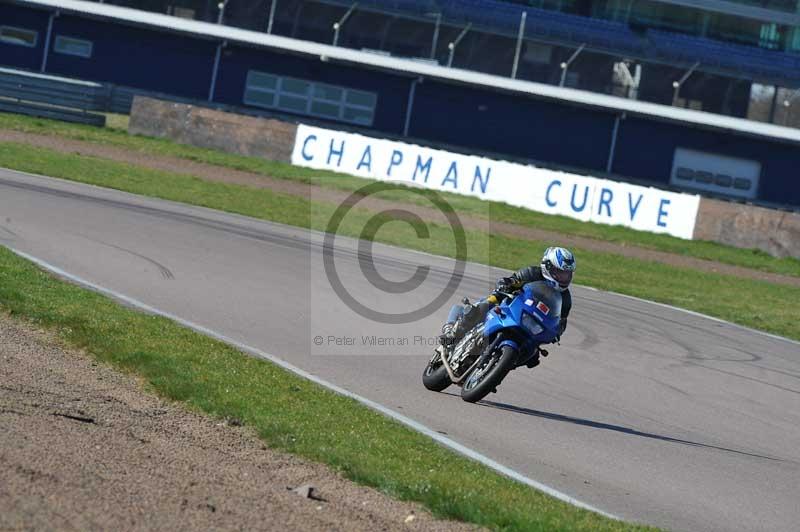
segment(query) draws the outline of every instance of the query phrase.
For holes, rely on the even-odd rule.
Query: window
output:
[[[549,65],[552,60],[553,50],[552,46],[526,41],[525,50],[523,54],[523,61],[529,62],[534,64]]]
[[[173,5],[167,5],[166,13],[173,16],[192,20],[196,18],[194,9],[188,7],[184,7]]]
[[[759,47],[772,49],[777,49],[780,47],[781,37],[777,24],[772,23],[770,24],[762,24],[760,31]]]
[[[715,184],[720,187],[730,188],[733,184],[733,180],[732,176],[727,175],[723,174],[719,174],[715,176]],[[748,183],[748,188],[750,188]]]
[[[56,35],[54,46],[54,51],[58,53],[87,58],[92,57],[93,45],[91,41],[59,35]]]
[[[787,40],[787,51],[794,52],[800,52],[800,26],[798,27],[793,27],[791,30],[790,36]]]
[[[580,72],[568,71],[565,78],[564,86],[574,88],[578,88],[580,80]]]
[[[698,183],[709,184],[714,183],[714,174],[711,172],[698,170],[700,171],[695,171],[695,179]]]
[[[367,126],[372,125],[378,96],[373,93],[294,78],[278,76],[262,72],[251,70],[248,74],[244,96],[244,103],[249,105],[279,110]]]
[[[0,42],[31,47],[36,47],[38,33],[35,31],[22,28],[7,26],[0,26]]]
[[[687,108],[697,110],[702,110],[703,106],[702,101],[693,99],[687,99],[679,97],[675,101],[675,106],[680,107]]]
[[[757,161],[677,147],[675,151],[673,162],[673,168],[670,183],[683,189],[695,191],[704,191],[726,196],[739,198],[752,199],[756,198],[761,169],[761,164]]]
[[[694,185],[683,183],[685,187],[723,193],[727,195],[742,195],[737,192],[724,191],[731,188],[741,191],[749,192],[754,189],[753,180],[748,178],[733,178],[732,176],[723,174],[713,174],[712,172],[695,170],[684,167],[678,167],[674,173],[673,184],[678,184],[675,180],[694,181]]]

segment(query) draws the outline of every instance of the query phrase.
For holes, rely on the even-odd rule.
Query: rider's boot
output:
[[[477,325],[485,311],[480,303],[476,305],[471,304],[465,305],[463,315],[454,325],[453,333],[456,339],[460,339],[476,325]]]
[[[454,321],[449,321],[442,326],[442,333],[439,338],[441,344],[447,347],[452,346],[460,339],[474,326],[473,322],[477,322],[479,312],[475,306],[467,303],[464,307],[460,307],[457,319]]]
[[[549,352],[543,349],[539,348],[531,357],[525,364],[527,368],[533,368],[539,365],[540,361],[540,356],[548,357]]]
[[[441,335],[439,336],[439,340],[440,344],[444,347],[451,347],[455,342],[455,332],[456,324],[448,322],[443,325],[442,328]]]
[[[481,321],[490,308],[497,304],[497,300],[494,296],[490,296],[481,300],[476,304],[471,303],[465,297],[463,307],[459,305],[454,306],[449,317],[448,322],[443,325],[442,329],[442,333],[439,338],[442,345],[448,346],[452,346],[476,325]]]

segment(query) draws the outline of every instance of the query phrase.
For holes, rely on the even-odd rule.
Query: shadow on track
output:
[[[489,401],[485,399],[476,404],[480,406],[507,411],[540,418],[569,423],[592,428],[612,431],[624,434],[673,443],[715,450],[774,461],[786,462],[786,460],[758,454],[677,438],[651,433],[643,432],[632,428],[554,413],[536,410],[497,402]],[[455,394],[444,392],[448,395],[458,396]]]

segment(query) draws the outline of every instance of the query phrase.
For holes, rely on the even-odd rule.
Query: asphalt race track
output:
[[[423,389],[420,376],[449,305],[462,295],[479,296],[488,291],[498,273],[480,265],[468,265],[455,294],[447,294],[447,305],[411,323],[391,324],[367,312],[414,313],[436,297],[452,277],[453,261],[379,245],[371,249],[377,276],[362,259],[370,250],[353,240],[336,238],[332,256],[342,290],[366,307],[367,318],[353,311],[334,290],[323,266],[322,234],[92,187],[4,171],[0,173],[0,242],[98,284],[275,355],[315,375],[400,412],[521,473],[615,515],[676,530],[798,530],[800,508],[800,344],[665,307],[580,287],[574,288],[574,308],[565,340],[536,370],[516,370],[488,400],[474,406],[461,401],[456,386],[439,395]],[[410,279],[420,266],[420,287],[409,291]],[[758,298],[758,293],[743,293],[742,298]],[[542,250],[531,250],[532,261]]]

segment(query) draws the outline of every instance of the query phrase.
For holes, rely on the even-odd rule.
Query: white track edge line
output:
[[[592,506],[542,483],[525,476],[518,472],[493,460],[486,456],[455,441],[402,414],[371,400],[340,387],[293,365],[273,355],[235,340],[212,330],[151,306],[113,290],[106,288],[65,271],[43,260],[13,248],[7,248],[17,255],[60,277],[64,278],[84,287],[112,298],[150,314],[161,316],[207,336],[235,347],[240,350],[271,362],[299,376],[324,387],[338,394],[354,400],[434,440],[438,443],[464,456],[480,463],[505,476],[534,488],[559,500],[614,520],[621,520],[621,518]]]

